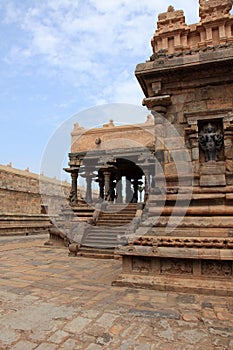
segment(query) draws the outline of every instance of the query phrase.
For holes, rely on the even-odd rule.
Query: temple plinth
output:
[[[121,274],[113,284],[140,287],[145,287],[163,290],[189,291],[225,295],[233,295],[233,218],[232,214],[233,194],[233,61],[233,17],[230,13],[233,0],[199,0],[200,22],[190,25],[186,25],[183,11],[176,10],[170,5],[167,11],[159,15],[157,28],[151,42],[153,53],[149,60],[137,65],[135,73],[145,95],[143,103],[154,114],[155,142],[155,165],[152,194],[149,199],[148,217],[141,224],[126,246],[119,247],[116,252],[122,256],[123,261]]]

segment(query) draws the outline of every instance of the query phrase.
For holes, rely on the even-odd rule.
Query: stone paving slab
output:
[[[0,240],[0,345],[0,350],[76,350],[81,349],[96,350],[101,349],[158,350],[233,350],[233,298],[157,291],[155,290],[133,289],[125,287],[114,287],[110,284],[120,272],[121,264],[119,260],[103,260],[75,257],[68,257],[67,249],[43,246],[43,238],[34,239],[29,243],[25,237],[25,242],[4,242]]]

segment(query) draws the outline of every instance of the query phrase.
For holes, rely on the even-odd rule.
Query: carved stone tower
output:
[[[149,201],[148,218],[141,224],[136,236],[130,240],[129,245],[118,249],[123,258],[123,271],[115,283],[119,285],[131,284],[161,289],[204,292],[211,291],[218,294],[233,295],[233,205],[233,50],[233,18],[230,14],[233,0],[199,0],[200,22],[192,25],[186,25],[183,11],[169,6],[167,11],[158,16],[157,28],[151,41],[153,53],[148,61],[137,65],[135,74],[145,95],[143,103],[152,113],[155,119],[155,187]]]

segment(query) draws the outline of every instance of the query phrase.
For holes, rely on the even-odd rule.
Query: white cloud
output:
[[[132,61],[134,66],[141,61],[145,61],[151,55],[150,40],[154,33],[158,12],[166,11],[170,1],[159,2],[148,0],[89,0],[85,1],[63,0],[26,1],[22,4],[15,0],[9,0],[5,6],[5,23],[16,26],[22,40],[15,40],[8,52],[7,63],[28,65],[28,63],[35,64],[38,72],[44,72],[47,77],[57,75],[68,83],[78,87],[88,88],[93,95],[92,100],[103,101],[115,100],[117,98],[134,100],[140,96],[137,90],[132,68]],[[190,0],[189,5],[181,0],[174,0],[173,2],[176,8],[185,7],[190,14],[197,5],[195,0]],[[124,76],[126,70],[130,75],[125,77],[125,81],[119,78]],[[110,83],[109,87],[106,81]]]

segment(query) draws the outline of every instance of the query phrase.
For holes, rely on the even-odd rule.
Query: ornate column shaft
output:
[[[233,130],[225,131],[224,136],[225,155],[226,159],[232,160],[233,156]]]
[[[106,171],[103,172],[104,176],[104,187],[105,185],[104,199],[107,200],[109,199],[110,191],[110,180],[111,172],[106,170]]]
[[[149,169],[148,167],[144,169],[145,180],[145,184],[144,193],[145,193],[144,198],[144,203],[148,198],[149,194],[150,182],[150,174]]]
[[[70,203],[74,205],[78,203],[77,190],[77,186],[78,172],[75,171],[76,172],[72,171],[74,172],[71,172],[71,179],[72,181],[71,186],[71,190],[69,198],[70,202]]]

